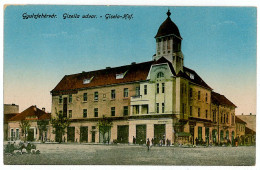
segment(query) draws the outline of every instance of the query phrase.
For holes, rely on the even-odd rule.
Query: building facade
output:
[[[35,106],[31,106],[15,116],[11,118],[8,122],[8,137],[10,141],[17,141],[21,140],[26,141],[24,140],[31,141],[49,141],[51,132],[50,131],[50,127],[49,122],[51,118],[51,114],[50,113],[46,113],[44,107],[42,110],[38,108]],[[21,126],[23,121],[28,121],[29,123],[28,130],[24,130]]]
[[[64,76],[63,78],[51,92],[52,98],[52,117],[59,113],[69,118],[71,123],[64,138],[68,142],[109,142],[132,143],[144,143],[149,139],[155,144],[170,141],[171,144],[178,143],[182,144],[189,143],[196,144],[211,143],[215,142],[212,135],[216,127],[212,113],[212,107],[218,107],[212,104],[212,88],[205,83],[202,79],[195,71],[184,66],[184,56],[181,49],[182,38],[178,28],[174,22],[170,18],[171,13],[168,11],[166,20],[161,24],[155,37],[156,43],[156,53],[153,57],[152,61],[141,63],[134,63],[120,67],[108,68],[100,70],[69,75]],[[231,105],[232,109],[228,111],[229,118],[223,122],[224,125],[219,126],[220,130],[224,129],[230,139],[235,128],[231,120],[236,109]],[[110,121],[113,125],[109,127],[109,131],[105,135],[101,135],[98,122],[105,119]],[[221,113],[226,112],[225,107],[221,105]],[[55,134],[51,134],[51,140],[55,140]]]
[[[19,113],[19,105],[13,104],[4,104],[4,140],[8,140],[8,121],[13,117]]]

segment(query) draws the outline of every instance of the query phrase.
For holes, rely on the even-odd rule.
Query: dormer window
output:
[[[116,74],[116,79],[123,79],[127,72],[126,70],[124,73]]]
[[[157,75],[157,78],[163,78],[164,77],[164,73],[163,72],[159,72]]]
[[[193,79],[194,79],[194,74],[190,74],[190,78]]]
[[[93,75],[92,77],[87,79],[83,79],[83,84],[89,84],[94,77]]]

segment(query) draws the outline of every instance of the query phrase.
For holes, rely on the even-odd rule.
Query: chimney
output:
[[[45,111],[45,108],[43,106],[42,111],[46,112]]]
[[[33,111],[37,111],[37,108],[35,104],[33,109],[35,110]]]
[[[136,62],[132,62],[131,65],[137,64],[136,63]]]

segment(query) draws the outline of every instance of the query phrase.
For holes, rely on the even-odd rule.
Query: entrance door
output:
[[[95,131],[92,131],[92,142],[95,143]]]
[[[165,143],[165,124],[155,124],[154,127],[154,144],[159,144],[160,140],[163,140],[163,143]]]
[[[207,126],[205,129],[205,140],[208,145],[209,143],[209,128]]]
[[[75,140],[75,127],[68,127],[67,130],[67,141],[70,142],[74,142]]]
[[[67,98],[63,98],[63,117],[67,117]]]
[[[146,142],[146,125],[136,125],[136,143],[139,144],[145,144]]]
[[[121,126],[117,126],[117,137],[118,143],[128,143],[129,135],[129,127],[128,125],[125,125]]]
[[[87,126],[84,126],[80,127],[80,142],[88,142],[88,127]]]
[[[28,132],[27,140],[30,141],[34,141],[34,129],[29,129]]]
[[[212,129],[212,133],[213,143],[214,143],[218,142],[216,140],[217,134],[217,130],[215,128],[213,131]]]
[[[191,142],[194,146],[194,126],[190,126],[190,130],[191,138]]]

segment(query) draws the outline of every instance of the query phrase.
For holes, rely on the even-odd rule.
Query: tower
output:
[[[170,10],[168,10],[167,15],[168,16],[166,20],[161,24],[155,37],[156,41],[156,54],[153,59],[157,60],[162,57],[164,57],[171,62],[176,72],[177,75],[179,71],[183,71],[183,63],[184,57],[181,50],[181,44],[182,38],[180,34],[179,30],[175,23],[171,20],[170,16],[171,14]]]

